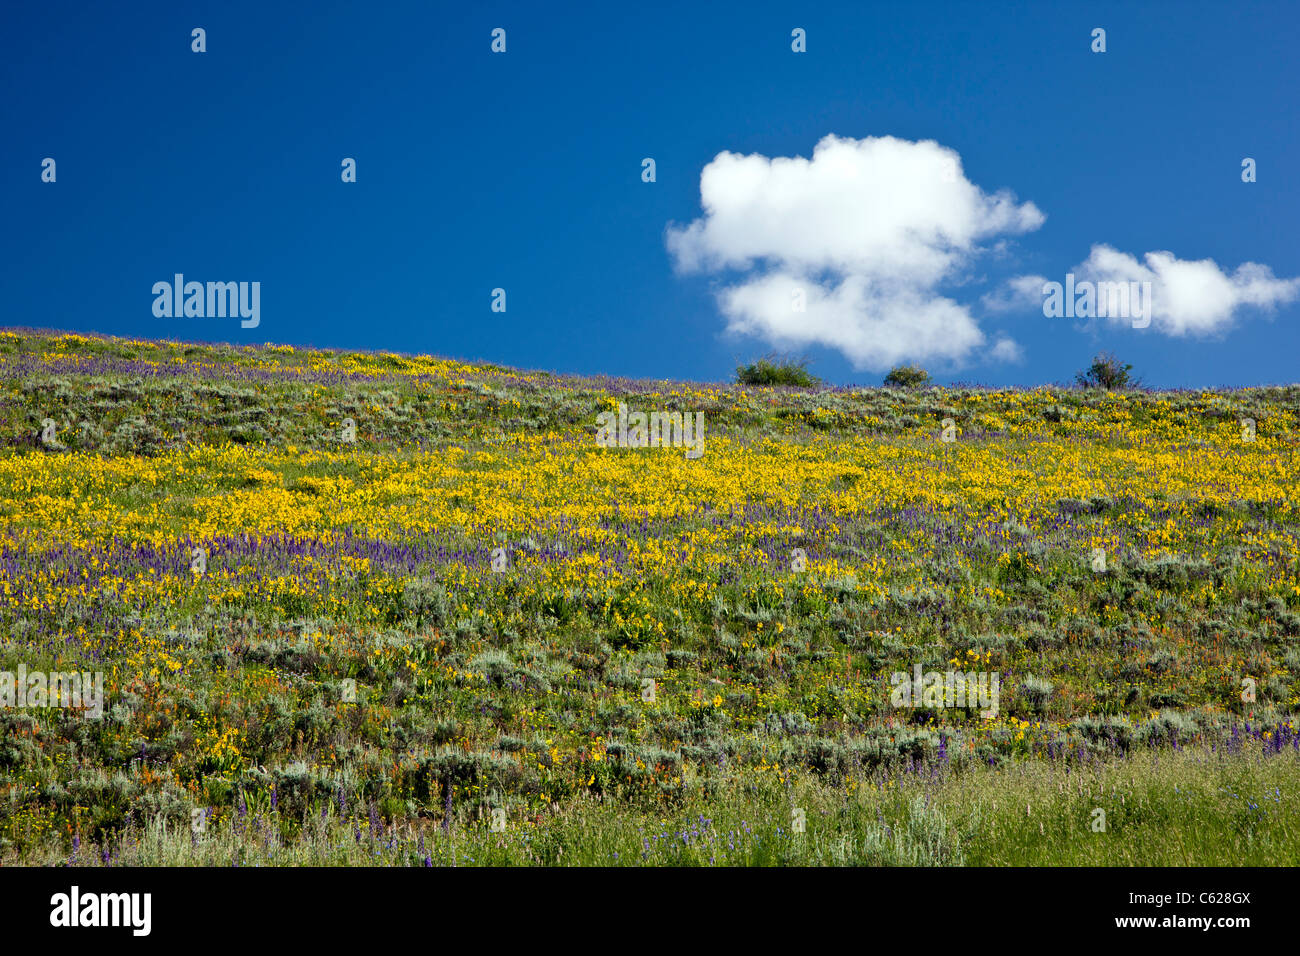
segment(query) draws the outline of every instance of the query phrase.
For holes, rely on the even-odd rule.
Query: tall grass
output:
[[[770,865],[891,866],[1114,866],[1292,866],[1300,862],[1300,756],[1289,750],[1277,755],[1194,748],[1095,760],[1070,766],[1043,759],[955,772],[939,765],[832,786],[810,775],[784,781],[738,776],[689,793],[670,811],[646,812],[581,793],[537,819],[508,818],[504,832],[492,832],[489,814],[459,816],[451,827],[432,817],[390,826],[375,814],[343,814],[324,802],[295,821],[275,810],[233,815],[207,826],[202,834],[156,820],[123,831],[109,846],[81,845],[75,853],[52,855],[46,843],[17,860],[26,864],[139,865],[483,866],[560,865],[766,866]],[[802,810],[803,832],[796,832],[797,811]]]

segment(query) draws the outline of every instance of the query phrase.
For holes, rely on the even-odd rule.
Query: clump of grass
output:
[[[930,380],[929,372],[917,364],[895,366],[886,376],[883,384],[887,386],[910,387],[915,387],[923,384]]]
[[[737,382],[744,385],[813,387],[821,383],[820,379],[812,375],[806,368],[807,360],[797,360],[768,356],[737,368]]]

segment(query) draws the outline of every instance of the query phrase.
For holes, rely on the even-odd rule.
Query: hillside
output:
[[[1300,387],[1185,392],[848,388],[784,389],[562,376],[419,356],[154,342],[13,330],[0,336],[0,670],[104,672],[104,718],[66,709],[0,708],[0,859],[163,862],[656,862],[1277,863],[1300,855],[1300,520],[1293,495],[1300,476]],[[599,447],[598,415],[701,412],[706,432],[698,458],[680,448]],[[896,673],[997,675],[996,707],[898,703]]]

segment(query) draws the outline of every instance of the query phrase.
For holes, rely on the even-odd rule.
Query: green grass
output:
[[[630,811],[616,800],[576,795],[535,821],[508,817],[503,832],[492,832],[489,805],[460,809],[446,832],[438,819],[421,818],[394,825],[374,817],[340,817],[329,804],[299,820],[261,804],[212,823],[201,834],[156,820],[124,831],[112,849],[111,865],[417,865],[918,866],[1293,866],[1300,862],[1300,762],[1245,752],[1229,754],[1201,749],[1142,753],[1125,760],[1098,760],[1066,774],[1046,761],[1025,762],[1009,768],[867,776],[849,790],[810,778],[748,782],[717,780],[667,812]],[[102,848],[82,845],[76,863],[102,865]],[[25,857],[26,863],[66,863],[67,854],[51,855],[47,849]],[[804,830],[796,833],[795,810],[803,810]]]

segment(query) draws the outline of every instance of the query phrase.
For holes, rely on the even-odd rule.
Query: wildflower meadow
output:
[[[1300,517],[1300,386],[1196,391],[726,385],[574,377],[411,355],[150,341],[11,329],[0,336],[0,863],[34,864],[767,865],[1296,865],[1300,860]],[[99,712],[55,675],[103,676]]]

